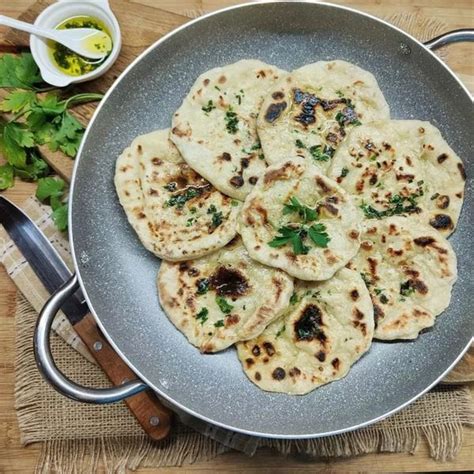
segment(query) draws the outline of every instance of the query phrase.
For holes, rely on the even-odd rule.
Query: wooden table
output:
[[[199,463],[183,468],[139,469],[139,473],[159,472],[164,473],[185,472],[202,473],[214,470],[219,473],[230,472],[345,472],[441,471],[464,470],[471,471],[474,467],[474,430],[467,430],[463,446],[455,461],[442,464],[429,459],[427,445],[423,442],[415,455],[403,454],[377,454],[343,460],[308,462],[277,456],[269,451],[263,451],[253,458],[249,458],[239,453],[230,453],[205,463]],[[14,405],[14,340],[15,336],[14,317],[16,288],[0,265],[0,473],[33,472],[41,447],[32,445],[25,448],[21,446]],[[417,13],[444,22],[449,29],[474,26],[474,9],[472,0],[337,0],[332,3],[344,4],[378,16],[387,16],[399,13]],[[129,4],[141,4],[180,14],[192,12],[207,11],[241,2],[228,0],[129,0]],[[471,44],[458,44],[450,51],[448,63],[470,90],[474,92],[474,63]],[[17,17],[32,4],[33,0],[4,1],[0,7],[0,14]],[[19,204],[34,192],[35,185],[18,181],[14,188],[4,194]]]

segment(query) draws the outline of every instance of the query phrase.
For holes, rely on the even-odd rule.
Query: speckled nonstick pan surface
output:
[[[128,68],[103,100],[88,129],[76,166],[71,197],[70,235],[77,269],[84,292],[100,326],[113,345],[140,377],[165,398],[186,411],[211,422],[238,431],[271,437],[296,438],[321,436],[352,429],[375,421],[411,402],[436,382],[461,355],[472,337],[474,302],[473,271],[474,249],[472,192],[473,158],[473,106],[469,95],[448,69],[423,46],[399,30],[371,17],[335,6],[302,2],[255,3],[225,10],[190,23],[159,41]],[[257,58],[288,70],[319,60],[344,59],[374,73],[389,104],[394,118],[414,118],[432,121],[464,161],[468,177],[465,202],[458,228],[450,239],[458,255],[459,276],[450,306],[439,318],[435,326],[413,342],[374,343],[369,353],[358,362],[344,379],[320,388],[305,396],[266,393],[247,380],[233,349],[214,355],[201,355],[166,318],[158,303],[155,281],[160,262],[143,248],[128,223],[116,196],[113,183],[115,159],[136,135],[169,126],[171,117],[197,76],[211,68],[244,58]]]

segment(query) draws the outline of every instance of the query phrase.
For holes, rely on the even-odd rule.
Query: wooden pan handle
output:
[[[74,328],[98,363],[110,380],[115,385],[119,385],[126,381],[132,380],[137,377],[134,373],[113,349],[102,334],[95,321],[92,315],[89,312],[82,320],[74,325]],[[153,392],[149,391],[145,391],[126,399],[125,402],[144,430],[153,440],[162,440],[169,434],[172,420],[172,411],[162,404]]]

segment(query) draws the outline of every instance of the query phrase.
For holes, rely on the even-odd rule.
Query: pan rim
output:
[[[156,48],[173,36],[193,25],[214,16],[230,11],[253,6],[269,4],[301,4],[320,5],[344,11],[363,16],[394,30],[423,48],[427,52],[444,68],[473,102],[473,98],[467,88],[448,66],[432,51],[421,42],[408,33],[384,20],[367,13],[349,7],[311,0],[261,0],[257,2],[249,2],[231,6],[211,12],[183,24],[165,35],[147,48],[131,62],[107,91],[94,113],[87,127],[76,158],[71,179],[68,221],[69,228],[68,233],[74,267],[82,291],[96,322],[111,345],[117,353],[137,375],[139,379],[145,382],[149,387],[173,406],[193,416],[213,425],[229,430],[247,435],[276,439],[303,439],[320,438],[352,431],[371,425],[392,415],[415,401],[438,383],[457,363],[467,351],[474,341],[473,336],[454,361],[444,372],[425,388],[416,395],[395,408],[379,416],[358,424],[336,430],[319,433],[297,434],[283,434],[259,432],[231,426],[200,414],[176,401],[161,390],[145,376],[141,372],[120,349],[113,340],[95,310],[90,299],[81,274],[75,249],[72,227],[73,215],[73,206],[76,178],[83,150],[89,134],[99,113],[109,97],[118,85],[139,62]]]

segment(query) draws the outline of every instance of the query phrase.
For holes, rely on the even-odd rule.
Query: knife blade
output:
[[[18,207],[4,197],[0,195],[0,223],[28,262],[30,266],[48,292],[52,294],[71,276],[71,272],[55,249],[44,234],[28,216]],[[100,331],[82,295],[80,290],[68,299],[61,309],[94,357],[113,384],[117,385],[137,377],[133,372],[114,350]],[[171,410],[163,405],[152,391],[145,391],[125,400],[127,405],[147,434],[155,440],[160,440],[166,437],[170,430],[172,415]]]

